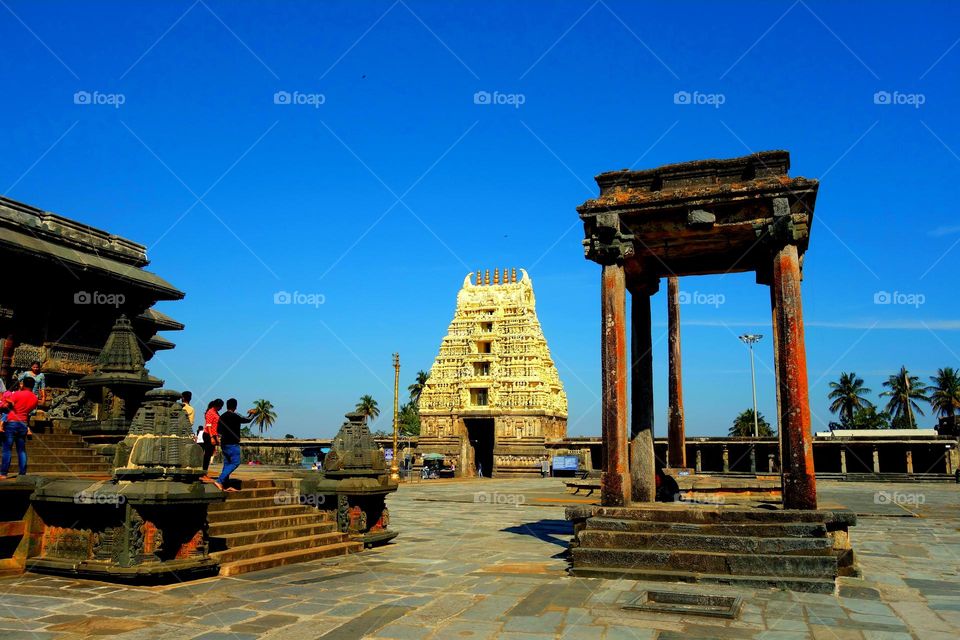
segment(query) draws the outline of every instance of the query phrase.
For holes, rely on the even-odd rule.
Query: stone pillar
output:
[[[654,416],[652,338],[650,295],[650,287],[631,287],[631,434],[630,459],[631,493],[633,502],[654,502],[656,493],[655,476],[656,467],[653,436]]]
[[[912,451],[907,449],[906,454],[906,470],[907,474],[913,474],[914,472],[913,464]]]
[[[696,449],[695,462],[695,473],[701,473],[702,469],[702,454],[701,450],[698,446]]]
[[[675,468],[683,468],[687,467],[685,448],[685,428],[683,406],[681,352],[680,327],[679,277],[668,277],[668,329],[669,333],[668,414],[668,466]]]
[[[840,452],[840,459],[841,473],[846,475],[847,471],[846,451],[843,445],[841,445]]]
[[[627,446],[627,371],[625,273],[622,266],[614,264],[602,266],[601,301],[602,341],[601,345],[602,395],[602,435],[604,446],[604,470],[601,477],[601,503],[605,506],[622,506],[628,504],[630,499],[630,483],[628,473]]]
[[[955,447],[947,445],[945,458],[946,460],[946,473],[949,475],[953,475],[960,464],[960,451]]]
[[[723,445],[722,449],[723,471],[725,472],[729,472],[729,451],[727,445]]]
[[[751,473],[757,473],[756,454],[756,445],[752,444],[750,446],[750,463]]]
[[[768,472],[772,474],[775,470],[774,454],[770,453],[767,457],[768,457]]]
[[[873,445],[872,452],[873,473],[878,474],[880,473],[880,465],[878,448]]]
[[[799,256],[796,245],[787,244],[775,254],[772,275],[776,346],[776,359],[782,453],[783,506],[789,509],[817,509],[817,497],[814,467],[801,296]]]

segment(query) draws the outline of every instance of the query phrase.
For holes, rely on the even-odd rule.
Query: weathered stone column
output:
[[[906,454],[906,474],[914,474],[912,451],[907,449]]]
[[[750,448],[750,466],[752,474],[757,472],[756,457],[756,445],[751,443]]]
[[[880,467],[879,454],[877,446],[874,446],[872,450],[873,473],[878,474],[880,473]]]
[[[777,355],[776,359],[782,450],[783,488],[783,503],[785,508],[804,509],[817,509],[817,497],[814,467],[801,296],[799,255],[797,245],[787,243],[774,254],[772,280]]]
[[[722,445],[722,452],[723,472],[729,472],[729,451],[727,445]]]
[[[842,444],[840,451],[840,459],[841,473],[846,475],[847,471],[846,451]]]
[[[601,479],[601,503],[605,506],[622,506],[628,504],[630,499],[630,482],[628,474],[627,447],[627,377],[625,276],[623,266],[616,264],[602,266],[601,305],[602,342],[601,346],[602,392],[602,435],[604,446],[604,469]]]
[[[680,326],[679,277],[668,277],[668,329],[669,333],[668,416],[668,465],[673,468],[686,468],[685,437],[685,428],[683,406]]]
[[[654,502],[656,494],[656,465],[654,447],[654,415],[652,333],[650,297],[657,287],[649,282],[641,284],[631,283],[631,436],[630,456],[631,492],[633,502]]]
[[[702,470],[702,454],[701,450],[698,446],[696,449],[695,464],[695,472],[699,474]]]
[[[769,455],[768,453],[768,472],[772,474],[775,470],[774,454],[770,453]]]

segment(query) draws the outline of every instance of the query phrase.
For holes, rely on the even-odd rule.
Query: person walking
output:
[[[204,452],[203,469],[205,473],[204,478],[209,479],[209,474],[207,473],[211,459],[218,443],[218,426],[220,417],[219,413],[222,409],[224,405],[223,400],[218,398],[209,403],[205,414],[204,435],[202,446]]]
[[[226,491],[234,492],[239,490],[233,487],[225,487],[230,475],[240,465],[241,455],[240,441],[242,425],[253,421],[254,409],[248,410],[246,418],[236,413],[238,402],[235,398],[229,398],[226,404],[226,411],[219,416],[218,435],[223,456],[223,466],[221,474],[214,483],[217,488]]]
[[[28,424],[30,414],[35,410],[39,401],[34,392],[35,379],[25,376],[20,382],[20,390],[8,395],[1,408],[7,413],[7,420],[0,425],[0,435],[2,435],[2,458],[0,458],[0,480],[7,480],[11,459],[11,452],[15,444],[17,451],[20,477],[27,474],[26,437],[32,434]]]

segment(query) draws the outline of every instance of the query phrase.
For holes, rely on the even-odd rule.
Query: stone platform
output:
[[[575,575],[618,579],[659,580],[698,583],[733,584],[833,594],[838,575],[855,575],[854,558],[849,541],[849,527],[856,525],[856,514],[845,510],[794,510],[768,509],[752,506],[700,505],[650,503],[625,507],[576,506],[567,508],[566,517],[573,522],[575,534],[571,546],[572,571]]]

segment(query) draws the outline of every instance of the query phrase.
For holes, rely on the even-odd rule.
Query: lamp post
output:
[[[757,405],[756,392],[755,371],[753,345],[761,340],[763,336],[760,334],[744,334],[738,337],[743,342],[748,345],[750,352],[751,373],[753,406],[754,414],[754,437],[758,439],[759,435]]]
[[[393,451],[390,470],[390,480],[399,481],[400,477],[397,457],[398,451],[398,436],[399,422],[398,418],[399,382],[399,376],[400,366],[399,353],[393,354],[393,364],[395,371],[395,389],[393,419]]]

